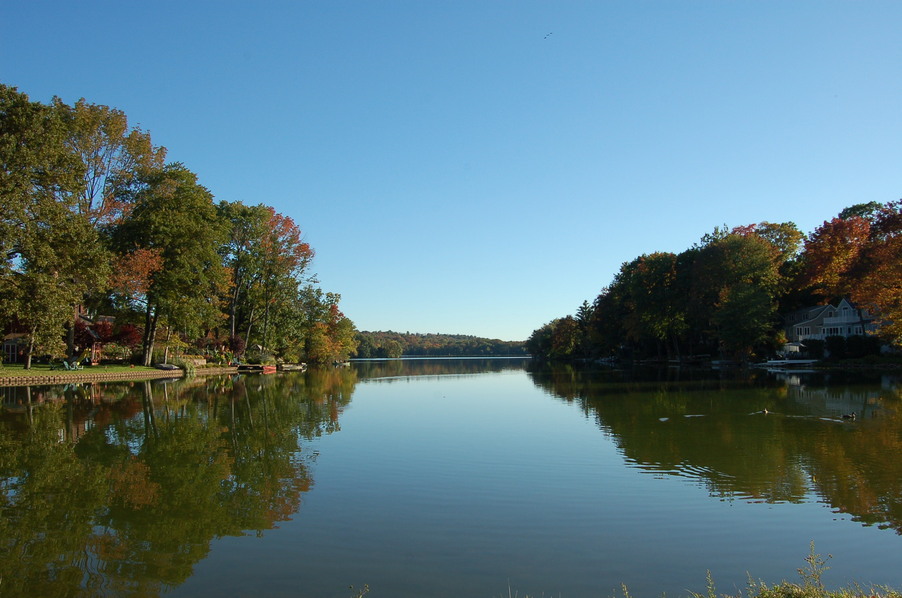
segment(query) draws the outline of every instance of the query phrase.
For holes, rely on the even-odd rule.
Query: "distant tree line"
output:
[[[879,342],[902,348],[902,200],[883,204],[876,202],[853,205],[806,236],[792,222],[776,224],[766,222],[729,229],[719,227],[682,253],[657,252],[642,255],[625,264],[592,303],[584,302],[575,314],[558,318],[534,331],[526,343],[533,356],[556,359],[599,358],[613,356],[640,358],[675,358],[703,354],[741,360],[768,355],[786,343],[782,314],[846,297],[872,314],[879,327]],[[833,340],[833,354],[859,354],[880,344],[873,340]]]
[[[404,333],[385,331],[370,332],[364,331],[356,334],[357,346],[355,357],[362,358],[395,358],[403,356],[513,356],[526,355],[525,342],[504,341],[465,335]]]
[[[166,149],[153,145],[149,132],[130,126],[124,112],[81,100],[70,106],[55,97],[49,105],[32,101],[12,87],[0,84],[0,287],[0,330],[18,334],[28,368],[34,355],[77,356],[79,331],[87,321],[93,337],[150,365],[159,347],[179,346],[236,358],[302,360],[320,363],[345,358],[356,349],[354,324],[338,309],[340,296],[319,289],[309,269],[314,253],[294,221],[265,204],[219,201],[198,182],[198,177],[181,163],[166,163]]]

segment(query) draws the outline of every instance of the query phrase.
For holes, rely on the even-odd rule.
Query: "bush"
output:
[[[801,342],[806,354],[813,359],[822,359],[824,356],[824,351],[825,343],[823,340],[813,339],[807,339]]]
[[[274,365],[277,363],[275,357],[271,354],[263,350],[257,349],[251,349],[246,352],[244,361],[249,364]]]
[[[190,360],[186,360],[180,357],[173,359],[172,363],[184,371],[187,376],[194,376],[196,373],[196,366],[194,362]]]
[[[836,335],[826,336],[825,343],[825,351],[828,357],[832,359],[843,359],[847,356],[846,341],[846,337]]]
[[[102,354],[105,359],[116,360],[128,360],[132,355],[132,350],[125,346],[115,343],[109,343],[104,345]]]

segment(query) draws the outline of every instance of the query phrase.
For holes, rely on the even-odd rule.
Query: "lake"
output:
[[[830,561],[823,579],[830,588],[852,583],[902,585],[902,374],[684,370],[619,370],[540,366],[524,359],[365,360],[344,368],[271,375],[222,376],[166,381],[4,388],[0,427],[0,596],[242,596],[349,597],[368,584],[372,597],[622,596],[621,583],[635,598],[703,592],[709,570],[720,593],[744,590],[748,580],[795,581],[811,546]]]

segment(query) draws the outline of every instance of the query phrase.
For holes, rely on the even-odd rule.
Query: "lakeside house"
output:
[[[85,333],[86,337],[76,349],[79,359],[89,359],[93,363],[98,363],[103,355],[103,343],[94,329],[95,324],[104,322],[112,326],[114,320],[114,316],[102,316],[90,317],[80,304],[76,309],[76,325],[82,327]],[[15,327],[6,328],[6,333],[2,339],[2,363],[11,364],[24,363],[28,344],[26,333],[16,331]]]
[[[800,352],[804,340],[824,340],[830,336],[839,336],[847,338],[853,336],[860,336],[876,332],[877,328],[870,313],[865,309],[858,308],[844,298],[836,305],[829,304],[804,308],[789,313],[784,316],[784,323],[787,342],[783,350],[790,353]]]
[[[26,348],[26,335],[23,333],[10,333],[3,336],[2,349],[2,363],[19,363],[24,361],[23,355]]]

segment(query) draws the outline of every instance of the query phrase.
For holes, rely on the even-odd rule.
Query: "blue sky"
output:
[[[653,251],[683,251],[716,226],[793,221],[806,233],[853,203],[896,200],[902,195],[902,6],[901,2],[635,1],[399,1],[243,2],[226,0],[178,2],[14,1],[0,2],[0,80],[39,100],[87,101],[119,108],[196,174],[219,200],[264,203],[295,219],[318,254],[313,265],[324,289],[342,294],[342,309],[362,330],[460,333],[519,341],[553,318],[569,314],[608,284],[623,262]]]

